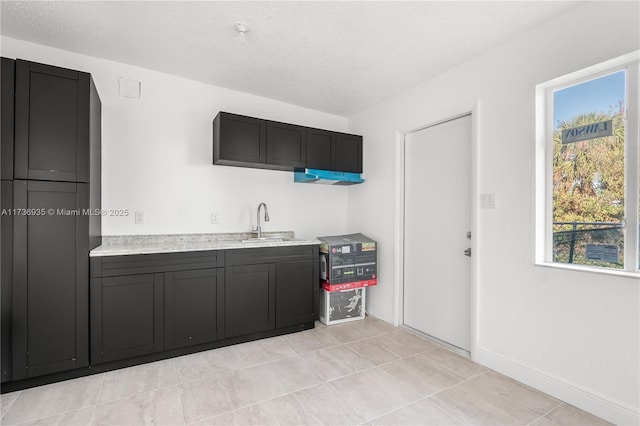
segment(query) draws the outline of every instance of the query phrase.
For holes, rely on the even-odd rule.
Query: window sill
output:
[[[535,266],[557,269],[570,270],[580,272],[593,273],[612,276],[621,277],[632,278],[638,280],[640,279],[640,272],[633,272],[621,270],[601,268],[595,267],[591,267],[576,265],[571,265],[558,263],[546,262],[539,263],[535,263]]]

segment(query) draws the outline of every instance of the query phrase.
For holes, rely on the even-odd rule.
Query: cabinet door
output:
[[[319,290],[318,269],[318,261],[316,259],[302,261],[280,262],[277,265],[276,298],[276,327],[282,327],[310,322],[317,319],[318,294]]]
[[[333,170],[347,172],[362,173],[362,136],[337,133],[336,136],[334,148],[334,166]]]
[[[7,58],[1,58],[1,86],[0,90],[1,100],[0,110],[1,118],[1,139],[0,143],[1,149],[1,178],[13,180],[14,146],[14,95],[15,61]]]
[[[221,112],[214,122],[214,164],[241,165],[244,163],[266,163],[266,121],[259,119]]]
[[[323,130],[309,128],[311,129],[307,129],[307,158],[306,167],[308,168],[326,170],[333,170],[333,146],[334,134],[331,132]]]
[[[16,179],[31,179],[55,181],[69,181],[88,182],[88,170],[89,118],[89,74],[46,65],[16,60],[15,125],[15,164],[14,174]]]
[[[165,273],[165,349],[170,349],[215,341],[223,337],[224,291],[224,268]]]
[[[225,338],[244,335],[272,329],[275,327],[275,276],[276,268],[275,264],[262,264],[258,265],[250,265],[234,266],[225,268],[225,302],[224,306],[225,314]]]
[[[13,206],[13,182],[8,180],[1,180],[1,199],[0,208],[7,214],[3,214],[0,218],[1,226],[1,249],[0,247],[1,261],[0,269],[1,275],[1,292],[0,297],[1,305],[0,312],[1,316],[0,321],[1,330],[0,332],[1,340],[0,345],[1,355],[0,359],[1,373],[0,378],[2,382],[9,381],[12,379],[12,355],[11,351],[12,345],[12,317],[13,271],[13,216],[11,215]]]
[[[13,380],[82,367],[88,365],[88,216],[77,213],[88,206],[89,193],[87,184],[15,180],[14,185],[14,208],[33,212],[29,216],[21,214],[14,216],[14,250],[13,327]]]
[[[92,364],[117,360],[162,351],[163,347],[163,274],[136,275],[91,279],[91,359]]]
[[[266,161],[268,165],[277,166],[282,166],[277,168],[285,170],[292,170],[296,168],[304,168],[306,165],[306,152],[307,148],[306,141],[306,128],[299,126],[283,123],[269,121],[267,124],[267,156]]]

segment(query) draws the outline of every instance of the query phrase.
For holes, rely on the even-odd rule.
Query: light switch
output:
[[[484,209],[495,209],[495,193],[484,193],[480,194],[480,207]]]

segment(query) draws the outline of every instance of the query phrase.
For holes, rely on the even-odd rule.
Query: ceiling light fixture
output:
[[[237,22],[235,26],[236,30],[241,34],[246,34],[249,30],[248,25],[245,23],[241,22]]]

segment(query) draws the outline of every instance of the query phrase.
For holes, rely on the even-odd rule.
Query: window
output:
[[[640,167],[638,127],[639,123],[638,91],[639,87],[639,51],[537,86],[536,101],[537,170],[536,183],[536,263],[638,272],[640,264]]]

